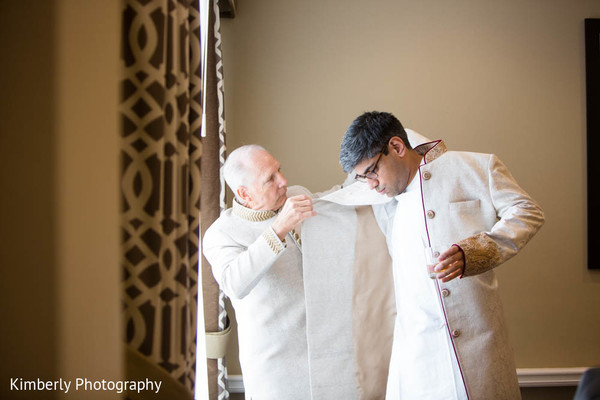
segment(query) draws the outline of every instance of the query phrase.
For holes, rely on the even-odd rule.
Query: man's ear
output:
[[[402,139],[396,136],[395,136],[390,139],[388,143],[389,143],[392,152],[393,152],[399,156],[404,157],[406,153],[407,149],[406,145]]]
[[[240,186],[236,191],[237,195],[244,203],[245,204],[249,203],[251,200],[251,196],[248,190],[245,186]]]

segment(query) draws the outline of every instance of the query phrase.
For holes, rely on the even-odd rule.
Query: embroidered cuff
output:
[[[265,240],[271,249],[275,254],[278,254],[286,248],[285,242],[280,241],[277,235],[273,232],[272,228],[268,227],[262,234],[262,236]]]
[[[463,276],[471,276],[483,273],[495,267],[501,263],[502,257],[499,246],[487,235],[484,233],[480,233],[456,243],[463,252],[465,257],[465,266]]]

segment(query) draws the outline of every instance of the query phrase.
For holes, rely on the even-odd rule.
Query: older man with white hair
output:
[[[245,399],[278,400],[311,399],[306,330],[306,315],[301,246],[299,230],[301,222],[314,215],[310,191],[298,186],[288,188],[286,180],[281,172],[280,163],[259,145],[247,145],[234,150],[227,159],[224,168],[225,180],[235,195],[232,208],[225,211],[204,234],[203,251],[221,288],[230,299],[235,310],[238,327],[239,355],[245,389]]]

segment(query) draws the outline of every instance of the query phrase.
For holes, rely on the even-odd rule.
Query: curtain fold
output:
[[[221,211],[225,209],[225,188],[221,171],[225,157],[225,129],[224,106],[223,67],[221,52],[220,19],[219,13],[218,0],[209,0],[208,15],[208,19],[207,39],[207,49],[205,71],[205,85],[204,122],[202,144],[201,176],[202,180],[201,207],[201,230],[203,235],[206,230],[219,216]],[[228,326],[228,320],[225,308],[225,296],[220,290],[212,274],[211,268],[207,260],[202,256],[202,289],[204,304],[205,328],[206,332],[215,332],[225,330]],[[217,399],[222,400],[229,399],[225,358],[218,359],[207,359],[207,363],[209,387],[209,396],[211,400]]]
[[[124,0],[122,14],[122,47],[121,51],[122,73],[120,113],[121,121],[121,160],[123,300],[126,344],[163,370],[193,396],[195,381],[196,335],[198,279],[200,204],[200,185],[202,92],[200,59],[199,6],[197,1],[151,0]],[[128,368],[134,362],[127,357]]]

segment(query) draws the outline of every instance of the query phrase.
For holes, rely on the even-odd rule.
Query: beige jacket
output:
[[[235,311],[238,328],[239,358],[242,371],[246,399],[282,400],[310,400],[310,389],[306,331],[306,312],[303,279],[302,254],[299,241],[292,233],[287,235],[285,242],[280,241],[271,228],[276,216],[275,212],[251,210],[235,202],[233,207],[225,211],[221,215],[206,232],[203,239],[203,251],[212,268],[213,275],[223,291],[230,299]],[[311,194],[305,188],[295,186],[288,188],[288,195]]]
[[[493,268],[514,256],[532,237],[544,223],[544,216],[540,206],[524,191],[520,188],[506,167],[495,155],[463,152],[448,152],[441,140],[418,146],[415,150],[424,156],[424,162],[415,178],[421,180],[424,218],[431,247],[440,254],[455,243],[464,251],[466,262],[464,277],[445,283],[438,281],[438,292],[461,371],[470,399],[519,399],[520,395],[512,349],[509,343],[503,312]]]

